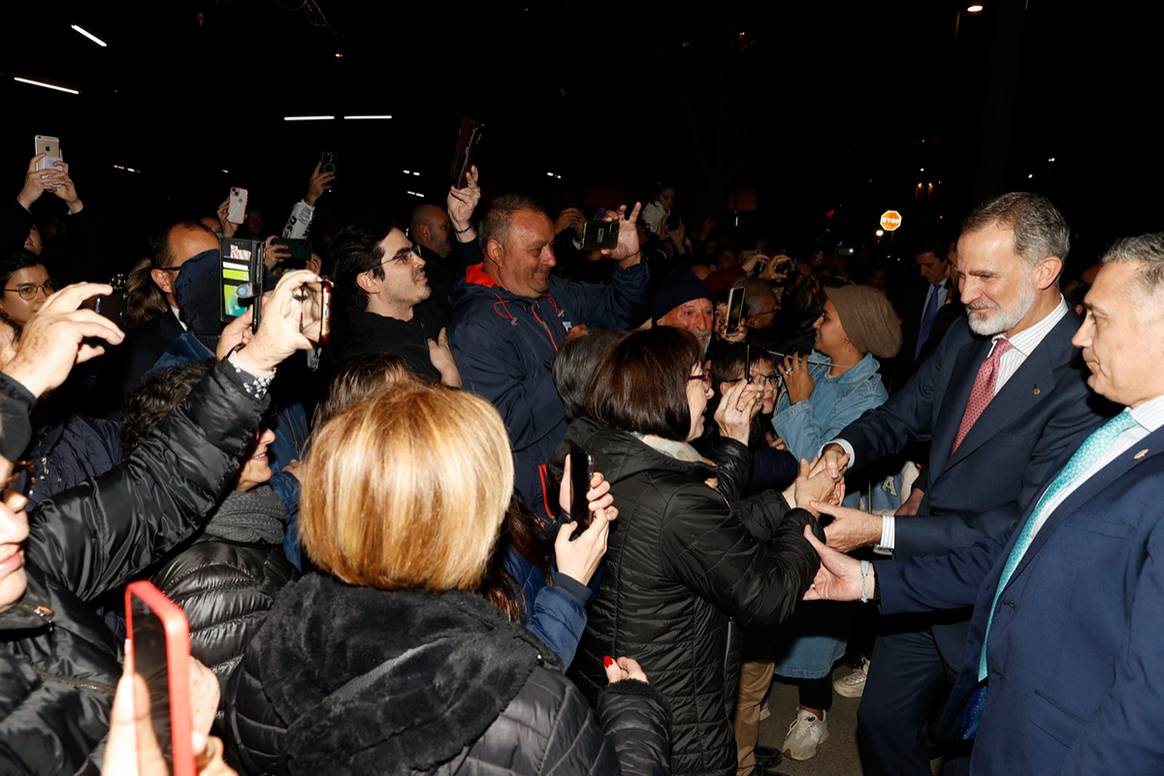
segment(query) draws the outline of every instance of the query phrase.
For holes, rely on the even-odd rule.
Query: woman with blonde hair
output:
[[[477,593],[513,492],[513,462],[504,425],[492,405],[473,394],[432,386],[398,384],[341,410],[317,433],[305,468],[300,531],[305,550],[323,574],[312,574],[284,591],[229,687],[228,719],[244,771],[287,774],[393,774],[509,771],[515,773],[666,773],[668,768],[669,709],[631,658],[608,661],[610,684],[593,713],[581,693],[562,674],[555,654],[527,630],[510,622]],[[587,493],[596,524],[604,523],[612,500],[602,488]]]

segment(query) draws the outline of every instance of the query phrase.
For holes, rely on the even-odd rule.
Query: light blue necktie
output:
[[[987,677],[987,643],[994,615],[1002,592],[1034,538],[1037,520],[1045,505],[1098,461],[1118,437],[1137,423],[1127,409],[1092,433],[1076,451],[1043,494],[1035,508],[1030,514],[1010,554],[1002,571],[992,603],[981,650],[978,676],[979,682]]]

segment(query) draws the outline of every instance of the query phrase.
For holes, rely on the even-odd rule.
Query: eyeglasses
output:
[[[31,488],[36,482],[35,460],[17,460],[11,462],[11,469],[8,475],[2,482],[2,488],[0,488],[0,498],[12,491],[27,496]]]
[[[415,258],[423,258],[421,249],[419,244],[413,243],[410,247],[399,250],[396,254],[381,262],[381,266],[388,262],[410,263]]]
[[[699,380],[703,382],[705,386],[710,387],[712,382],[712,377],[710,373],[705,372],[697,375],[692,375],[688,377],[688,381]]]
[[[54,283],[49,280],[42,284],[23,284],[13,288],[4,288],[4,292],[16,292],[23,301],[31,301],[36,298],[39,292],[43,291],[46,297],[55,291]]]

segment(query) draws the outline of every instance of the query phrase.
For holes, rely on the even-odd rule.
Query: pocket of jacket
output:
[[[1053,739],[1068,749],[1072,746],[1077,738],[1084,721],[1058,704],[1036,689],[1034,693],[1030,709],[1027,716],[1031,723],[1049,735]]]

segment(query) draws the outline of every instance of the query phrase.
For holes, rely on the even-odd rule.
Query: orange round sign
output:
[[[880,224],[883,229],[890,232],[897,230],[901,226],[902,216],[897,210],[887,210],[881,215]]]

